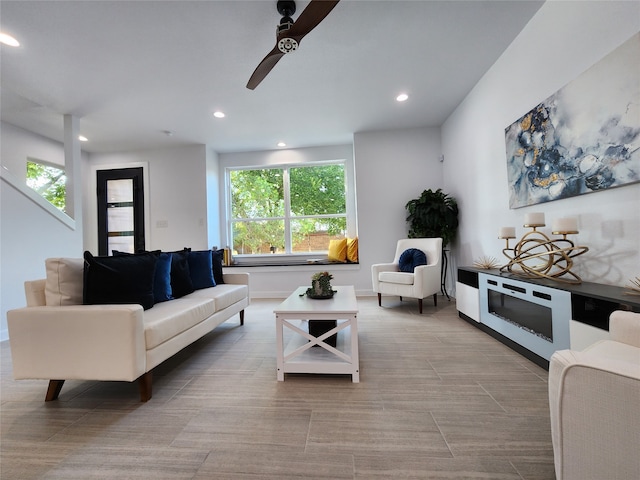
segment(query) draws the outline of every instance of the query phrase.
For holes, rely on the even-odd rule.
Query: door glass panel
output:
[[[133,179],[121,179],[117,180],[107,180],[107,199],[108,203],[133,202]]]
[[[134,211],[133,206],[129,207],[122,207],[110,206],[107,211],[109,233],[118,232],[128,232],[132,233],[134,229],[133,213]]]
[[[111,253],[115,250],[131,253],[135,253],[134,240],[134,204],[133,179],[107,180],[107,222],[108,252]]]
[[[134,236],[121,236],[117,237],[108,237],[108,251],[111,255],[114,249],[121,252],[134,253],[135,250],[134,245]]]

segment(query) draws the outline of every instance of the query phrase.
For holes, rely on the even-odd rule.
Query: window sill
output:
[[[224,268],[243,268],[266,267],[306,267],[329,266],[336,267],[359,266],[359,262],[347,262],[347,263],[323,261],[305,262],[306,263],[294,262],[287,262],[284,258],[281,262],[271,262],[267,263],[253,262],[237,262],[231,265],[223,265]]]

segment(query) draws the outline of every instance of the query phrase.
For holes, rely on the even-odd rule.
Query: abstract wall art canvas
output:
[[[640,57],[640,32],[577,78],[541,103],[505,129],[510,208],[517,208],[640,182],[640,69],[637,62]]]

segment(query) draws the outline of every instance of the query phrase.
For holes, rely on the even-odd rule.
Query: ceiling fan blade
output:
[[[321,22],[332,10],[340,0],[312,0],[302,12],[287,33],[288,38],[289,37],[295,38],[298,42]]]
[[[247,84],[246,88],[253,90],[262,82],[268,73],[269,73],[284,54],[284,53],[279,50],[277,44],[272,51],[270,51],[260,63],[254,71]]]
[[[295,6],[294,2],[278,2],[278,11],[286,16],[281,23],[276,39],[276,46],[265,57],[260,63],[253,73],[246,86],[246,88],[253,90],[260,84],[284,54],[296,49],[300,41],[323,20],[333,9],[340,0],[311,0],[295,22],[291,25],[290,13],[286,11],[286,7],[282,11],[280,3],[292,3],[291,13],[295,12]]]

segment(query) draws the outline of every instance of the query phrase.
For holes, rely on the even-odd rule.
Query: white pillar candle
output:
[[[538,212],[534,213],[529,213],[525,214],[525,218],[524,225],[531,225],[544,226],[545,222],[544,213]]]
[[[577,231],[577,219],[572,217],[568,218],[561,218],[557,219],[553,222],[552,231],[557,232],[572,232]]]
[[[511,238],[515,238],[515,227],[501,227],[498,234],[498,238],[503,239]]]

